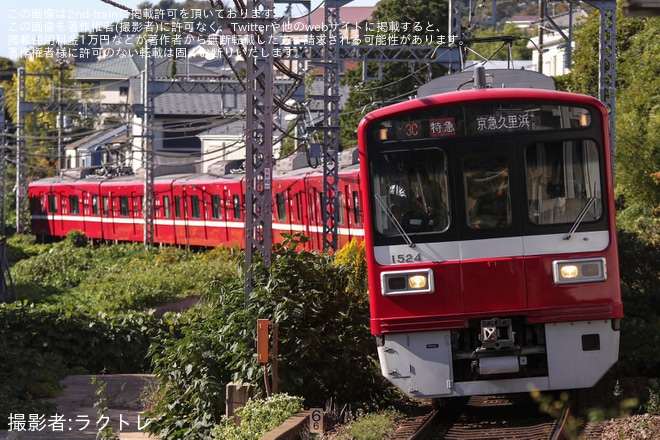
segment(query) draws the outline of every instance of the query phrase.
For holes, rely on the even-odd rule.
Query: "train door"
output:
[[[461,267],[461,282],[463,290],[463,307],[466,312],[520,309],[528,306],[524,279],[519,275],[524,273],[523,244],[517,184],[515,146],[513,142],[490,140],[486,143],[474,143],[459,145],[455,166],[456,209],[458,221]]]
[[[182,185],[173,186],[173,195],[172,204],[174,220],[174,233],[175,243],[179,245],[187,245],[188,243],[187,225],[185,195],[186,197],[185,187]]]

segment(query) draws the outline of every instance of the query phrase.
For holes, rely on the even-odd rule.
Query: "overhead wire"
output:
[[[277,69],[294,80],[294,84],[281,96],[273,96],[275,109],[281,109],[289,113],[301,115],[305,110],[300,107],[291,106],[287,102],[293,95],[302,82],[303,76],[294,72],[279,59],[275,59],[274,64]],[[204,126],[173,128],[155,128],[156,132],[165,133],[182,132],[207,128],[215,128],[223,123],[214,124],[213,120],[222,118],[206,118],[208,124]],[[274,142],[280,142],[287,138],[304,141],[309,139],[291,135],[301,118],[299,117],[296,122],[286,129],[275,123],[275,128],[282,133]],[[225,51],[221,51],[227,63],[241,86],[245,89],[246,85],[230,58]],[[27,141],[39,141],[44,142],[58,140],[57,136],[40,136],[24,135],[23,138]],[[111,0],[100,0],[103,2],[117,8],[132,13],[136,10]],[[245,13],[247,8],[243,0],[234,0],[234,4],[241,14]],[[67,135],[68,138],[84,139],[87,135],[97,132],[95,131]],[[209,0],[213,7],[219,7],[226,12],[227,8],[221,0]],[[80,91],[80,88],[58,87],[58,92],[73,91]],[[106,70],[95,66],[87,68],[93,71],[110,73]],[[202,34],[188,30],[181,31],[201,38]],[[310,15],[322,6],[323,1],[306,15]],[[168,25],[169,23],[163,20],[153,19],[161,24]],[[100,86],[86,89],[92,91],[102,89]],[[246,55],[245,48],[240,45],[244,58]],[[196,135],[179,137],[183,139],[197,136]],[[266,87],[259,77],[260,86]],[[180,124],[184,125],[188,122],[181,120]],[[258,37],[264,37],[260,32]],[[137,128],[143,124],[136,124]],[[230,30],[236,35],[235,30]]]

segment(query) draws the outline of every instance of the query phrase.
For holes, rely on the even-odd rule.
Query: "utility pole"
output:
[[[323,125],[320,129],[323,133],[323,160],[324,196],[322,210],[323,232],[323,247],[327,250],[337,251],[337,229],[339,210],[338,196],[339,146],[339,85],[340,63],[339,51],[340,41],[340,8],[351,0],[325,0],[325,25],[327,29],[326,48],[322,65],[324,74],[324,94],[320,99],[324,100],[323,115]]]
[[[249,298],[253,289],[253,276],[252,265],[256,254],[261,253],[265,266],[270,266],[271,260],[272,232],[272,178],[273,160],[272,153],[273,131],[273,24],[274,0],[247,0],[247,20],[264,31],[255,34],[254,42],[247,47],[245,61],[247,65],[246,92],[246,143],[245,242],[246,250],[245,305],[249,305]]]
[[[57,137],[58,165],[58,169],[61,170],[65,168],[64,159],[62,140],[63,132],[63,114],[62,110],[63,102],[63,73],[67,66],[65,62],[60,62],[58,66],[59,73],[58,86],[58,100],[57,123]]]
[[[0,202],[0,237],[5,237],[5,200],[6,186],[5,186],[7,158],[5,130],[5,109],[6,105],[5,100],[5,90],[4,86],[0,86],[0,124],[1,136],[0,143],[2,146],[2,156],[0,166],[0,180],[2,195]]]
[[[24,133],[23,106],[25,98],[25,69],[21,67],[17,69],[17,114],[16,137],[16,183],[15,187],[16,195],[16,233],[21,234],[25,231],[24,211],[25,173],[24,160],[25,162],[25,146]]]
[[[144,225],[144,246],[152,246],[154,242],[154,171],[155,167],[154,160],[154,123],[155,103],[154,94],[152,90],[155,71],[155,54],[151,53],[153,45],[148,42],[145,46],[145,67],[142,73],[142,100],[143,106],[142,137],[143,153],[144,185],[143,206],[142,206]]]
[[[544,29],[544,22],[546,6],[546,0],[539,0],[539,19],[538,30],[539,34],[538,39],[538,63],[537,70],[539,73],[543,73],[543,53],[544,49],[543,45]]]

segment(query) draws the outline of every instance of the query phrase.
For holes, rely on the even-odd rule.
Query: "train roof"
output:
[[[603,118],[607,118],[607,110],[603,104],[595,98],[586,95],[553,90],[542,89],[514,88],[510,89],[485,87],[468,90],[464,90],[435,94],[394,104],[374,110],[364,116],[360,122],[359,127],[363,127],[370,124],[377,119],[390,118],[399,114],[437,106],[448,105],[456,106],[469,104],[525,101],[535,100],[539,102],[558,103],[579,106],[590,105],[596,107],[601,113]],[[358,128],[358,134],[362,131]]]
[[[165,174],[154,177],[154,184],[191,182],[220,183],[239,182],[245,179],[244,161],[232,161],[215,168],[215,171],[225,170],[225,174],[211,172],[203,174],[192,173]],[[85,173],[72,173],[64,171],[61,175],[40,179],[30,183],[31,187],[67,184],[79,186],[94,185],[112,186],[130,184],[144,181],[144,172],[115,176],[95,176],[89,174],[85,177],[76,177]],[[306,153],[297,153],[277,161],[273,169],[273,175],[277,178],[298,178],[305,175],[324,172],[320,159],[317,166],[313,166],[313,160],[308,160]],[[355,146],[339,153],[339,172],[351,172],[359,169],[359,152]],[[243,172],[236,172],[239,168]]]
[[[556,90],[554,79],[538,72],[524,70],[502,69],[491,69],[489,70],[482,70],[485,74],[488,87],[495,89],[508,89],[517,88],[551,90]],[[466,71],[452,74],[436,78],[419,87],[417,95],[419,98],[438,94],[471,89],[474,82],[474,76],[480,69],[473,71]]]

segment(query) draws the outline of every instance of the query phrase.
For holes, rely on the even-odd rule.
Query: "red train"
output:
[[[365,239],[368,259],[372,332],[375,336],[383,375],[412,398],[428,398],[592,387],[618,359],[621,307],[610,145],[607,112],[601,103],[590,97],[542,89],[548,78],[527,71],[494,71],[498,86],[446,92],[447,83],[456,90],[468,84],[465,74],[450,75],[422,87],[430,95],[374,111],[363,118],[358,129],[359,159],[356,151],[343,153],[352,159],[340,168],[338,247],[354,238]],[[102,179],[50,178],[31,183],[29,189],[33,234],[46,237],[62,237],[75,228],[91,238],[114,241],[143,241],[142,180],[134,176]],[[208,175],[159,176],[155,183],[155,242],[193,246],[244,245],[244,174]],[[280,232],[300,232],[311,237],[309,248],[322,248],[322,172],[310,169],[276,173],[273,179],[273,238]],[[502,87],[511,84],[534,88]]]
[[[368,262],[372,332],[375,336],[383,375],[410,397],[428,398],[583,388],[593,386],[618,359],[620,324],[623,312],[620,290],[608,118],[605,106],[591,97],[535,88],[504,88],[509,81],[496,79],[507,72],[493,72],[497,87],[484,87],[485,74],[478,75],[474,89],[435,94],[379,109],[363,117],[358,129],[365,224],[365,238]],[[459,89],[466,86],[465,75],[436,80]],[[530,79],[533,87],[544,81],[538,75]]]
[[[32,234],[45,239],[65,236],[71,230],[81,230],[90,239],[122,242],[142,242],[144,238],[144,223],[142,211],[144,180],[138,176],[130,175],[110,178],[85,178],[57,177],[43,179],[30,183],[28,190],[30,205]],[[208,247],[225,244],[243,247],[245,242],[245,174],[228,174],[222,176],[207,174],[179,174],[156,177],[154,187],[154,242],[165,244]],[[274,239],[281,239],[281,232],[301,233],[311,238],[307,248],[323,249],[322,203],[323,187],[322,171],[310,168],[301,168],[278,173],[273,182],[273,209],[272,226]],[[358,177],[357,150],[342,152],[343,167],[339,174],[339,187],[338,200],[341,207],[338,217],[338,246],[343,246],[353,238],[362,239],[364,234]]]

